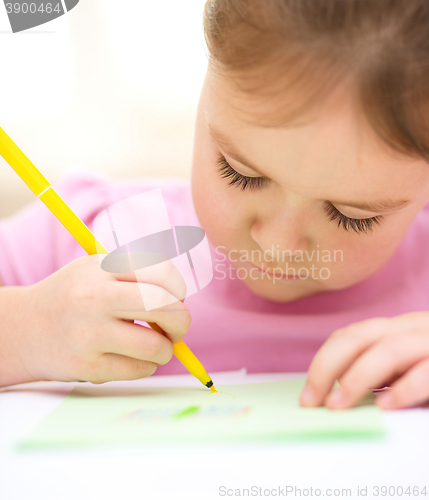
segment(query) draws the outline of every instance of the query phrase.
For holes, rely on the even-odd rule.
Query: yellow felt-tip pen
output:
[[[108,252],[81,220],[58,194],[49,182],[0,126],[0,153],[31,190],[39,198],[70,233],[88,254],[108,254]],[[192,375],[196,377],[204,385],[214,391],[215,389],[211,378],[197,358],[182,340],[173,344],[173,352],[178,359]],[[148,323],[153,330],[163,333],[156,323]]]

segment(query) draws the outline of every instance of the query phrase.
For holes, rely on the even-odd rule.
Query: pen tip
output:
[[[211,379],[206,385],[206,387],[211,389],[212,392],[217,392]]]

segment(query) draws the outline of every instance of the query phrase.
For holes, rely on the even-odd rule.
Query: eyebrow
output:
[[[331,200],[328,202],[335,206],[338,205],[356,208],[364,211],[375,212],[390,212],[403,207],[409,204],[411,200],[395,200],[387,199],[370,202],[335,201]],[[212,137],[224,150],[230,157],[242,164],[250,168],[262,176],[265,176],[258,167],[254,166],[251,162],[241,155],[229,138],[216,129],[210,124],[208,124],[209,131]]]

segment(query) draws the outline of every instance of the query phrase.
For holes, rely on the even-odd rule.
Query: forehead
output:
[[[309,109],[307,113],[296,117],[284,126],[278,127],[260,126],[257,122],[263,123],[264,112],[272,114],[276,107],[285,105],[281,97],[263,99],[239,91],[225,79],[210,73],[205,81],[200,107],[204,127],[217,131],[262,173],[282,186],[301,195],[320,199],[359,198],[402,197],[415,198],[429,182],[429,165],[423,160],[410,158],[392,150],[375,135],[360,109],[351,87],[346,85],[340,86],[321,102]],[[215,135],[214,139],[222,149],[222,141]],[[293,96],[287,95],[285,100],[293,103]],[[296,93],[296,101],[303,100],[302,96]]]

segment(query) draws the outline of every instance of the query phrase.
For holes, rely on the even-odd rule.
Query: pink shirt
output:
[[[240,279],[219,279],[221,275],[215,271],[213,280],[205,289],[185,299],[192,316],[192,325],[184,339],[210,372],[246,368],[250,372],[306,371],[313,356],[332,331],[353,322],[379,316],[388,317],[411,311],[428,310],[429,299],[429,203],[423,209],[412,224],[395,254],[384,268],[363,282],[342,291],[326,292],[287,303],[275,303],[252,294]],[[37,202],[0,223],[0,276],[6,286],[29,285],[39,281],[76,258],[86,254],[82,249],[42,203]],[[105,208],[127,197],[156,188],[161,188],[172,225],[199,225],[192,204],[189,183],[176,179],[153,179],[113,183],[101,177],[82,173],[76,173],[65,178],[55,188],[91,230],[94,217]],[[185,373],[183,366],[174,358],[167,365],[158,367],[157,374]],[[212,257],[217,256],[211,247]]]

